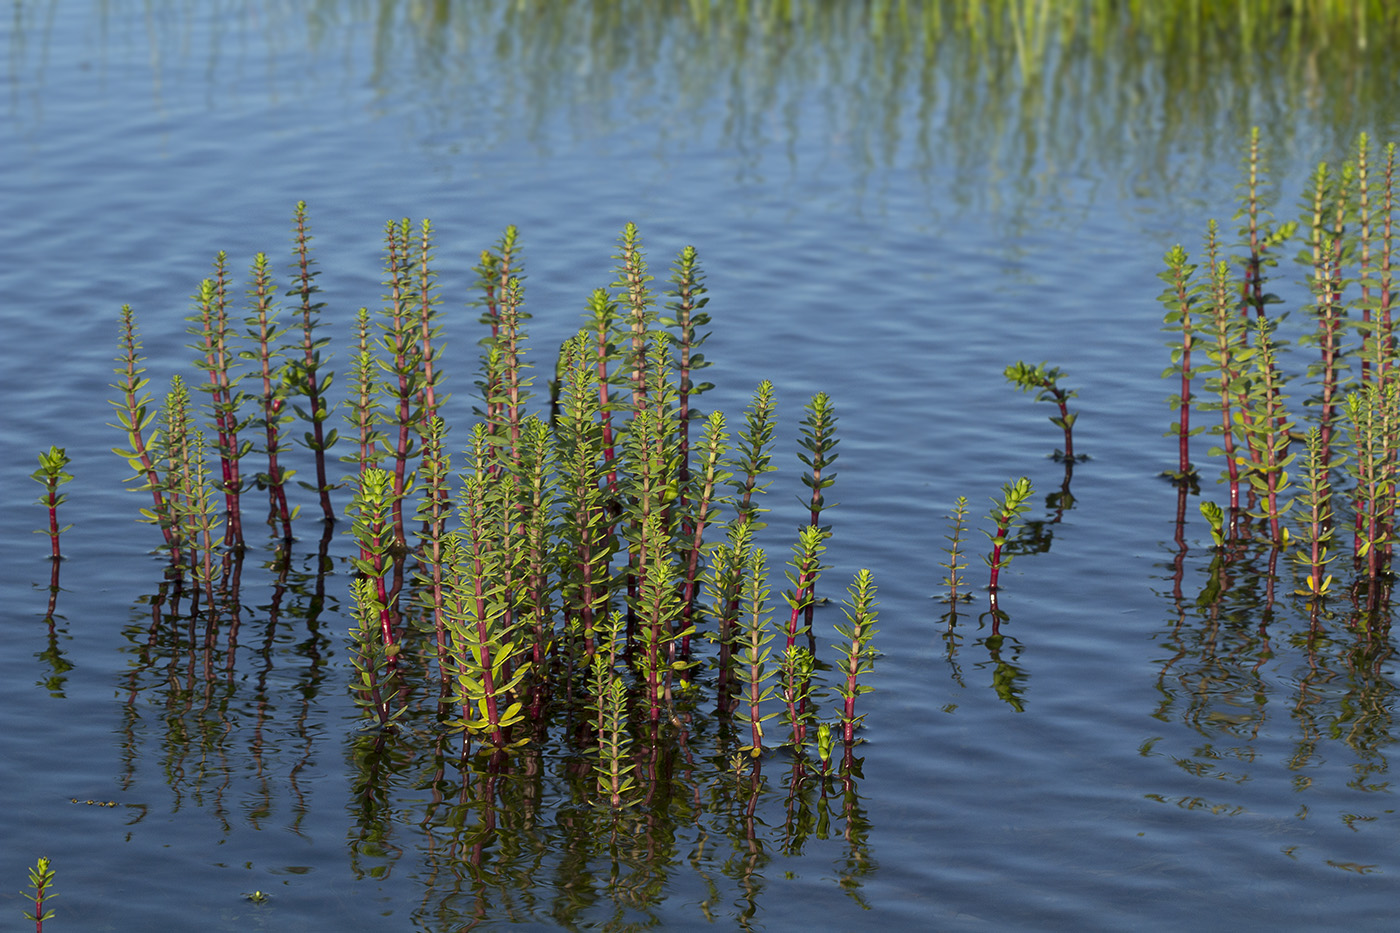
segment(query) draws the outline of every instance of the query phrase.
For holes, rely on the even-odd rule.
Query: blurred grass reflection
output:
[[[609,145],[719,146],[736,154],[741,178],[773,143],[793,161],[838,156],[861,175],[890,166],[910,170],[924,182],[938,175],[966,207],[1004,180],[1012,184],[1000,197],[1045,196],[1067,179],[1092,185],[1110,177],[1124,189],[1191,193],[1195,179],[1179,177],[1171,154],[1188,148],[1209,165],[1251,125],[1263,125],[1278,139],[1297,126],[1318,154],[1341,151],[1361,126],[1386,139],[1396,125],[1391,51],[1400,37],[1400,7],[1378,0],[808,0],[692,0],[680,4],[637,0],[516,0],[454,4],[445,0],[322,0],[309,4],[245,0],[218,9],[179,0],[98,2],[93,32],[102,56],[149,41],[151,69],[182,59],[204,62],[211,86],[230,82],[250,46],[276,50],[267,67],[270,93],[318,73],[346,93],[368,84],[377,113],[409,119],[414,136],[427,148],[491,150],[524,137],[544,155],[568,142],[607,140]],[[17,6],[10,39],[12,88],[44,81],[49,11]]]

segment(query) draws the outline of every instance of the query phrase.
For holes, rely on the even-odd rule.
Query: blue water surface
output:
[[[1230,224],[1240,148],[1200,142],[1218,127],[1166,133],[1150,109],[1134,132],[1162,173],[1128,178],[1123,160],[1053,159],[1010,131],[988,137],[1025,157],[959,148],[958,87],[934,73],[926,106],[857,57],[828,56],[765,75],[715,63],[674,36],[638,35],[634,58],[554,60],[483,13],[429,43],[412,4],[385,25],[368,4],[92,4],[20,5],[2,33],[8,53],[0,134],[1,465],[0,778],[0,887],[16,893],[38,855],[54,860],[59,929],[457,929],[470,918],[552,929],[555,876],[541,870],[510,905],[451,894],[431,870],[420,822],[432,782],[396,787],[393,839],[358,839],[351,756],[360,720],[348,696],[348,569],[337,566],[317,631],[269,623],[278,583],[264,553],[248,557],[243,661],[226,676],[177,657],[166,672],[135,671],[161,569],[155,530],[138,524],[108,400],[121,304],[137,311],[153,393],[189,364],[184,315],[220,249],[240,281],[257,251],[288,268],[293,204],[308,202],[336,369],[343,371],[354,310],[381,302],[380,244],[386,220],[431,218],[436,232],[453,424],[470,424],[478,333],[471,266],[511,223],[523,241],[537,385],[542,386],[558,343],[577,329],[587,293],[612,281],[618,231],[638,223],[658,284],[682,245],[698,247],[711,293],[706,405],[738,416],[761,378],[777,386],[780,437],[767,545],[779,563],[804,512],[794,440],[805,400],[822,390],[836,401],[841,437],[827,593],[867,566],[880,586],[879,657],[868,696],[859,802],[869,826],[862,871],[851,872],[841,833],[786,853],[770,834],[753,912],[714,854],[683,825],[662,898],[643,911],[584,913],[595,924],[841,929],[1378,928],[1398,892],[1397,817],[1387,775],[1395,665],[1387,652],[1364,674],[1342,663],[1355,635],[1338,620],[1323,649],[1303,647],[1308,621],[1294,609],[1216,628],[1194,606],[1212,554],[1191,497],[1181,613],[1172,601],[1176,490],[1158,474],[1174,466],[1157,273],[1173,241],[1195,249],[1209,215]],[[1031,515],[1051,537],[1048,551],[1017,557],[1002,584],[1004,659],[1023,672],[1018,709],[996,693],[981,590],[950,631],[938,596],[952,501],[965,495],[978,528],[1002,482],[1025,474],[1037,485]],[[1056,517],[1045,498],[1064,478],[1050,408],[1010,388],[1001,371],[1017,359],[1052,362],[1078,392],[1073,507]],[[54,643],[68,666],[57,678],[44,654],[50,565],[31,472],[36,452],[58,444],[72,456]],[[1319,155],[1315,130],[1302,115],[1265,127],[1277,176],[1299,180]],[[295,555],[306,580],[320,525],[304,518]],[[177,722],[224,732],[176,748]],[[983,535],[970,531],[973,588],[983,581]],[[781,793],[761,811],[766,832],[782,823]],[[839,616],[834,605],[816,617],[823,646]],[[12,892],[0,906],[14,921],[24,903]],[[1210,466],[1202,493],[1220,502]]]

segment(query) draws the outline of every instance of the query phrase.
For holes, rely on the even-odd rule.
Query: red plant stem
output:
[[[1185,295],[1185,282],[1178,287],[1182,329],[1180,405],[1179,424],[1179,473],[1184,480],[1194,471],[1189,458],[1191,387],[1191,355],[1194,337],[1190,315],[1190,304]],[[1066,427],[1066,461],[1073,461],[1072,443],[1069,429]],[[1063,418],[1067,418],[1067,410],[1063,399],[1057,396]]]
[[[816,575],[811,566],[817,558],[810,556],[804,556],[800,572],[798,576],[798,585],[795,599],[787,629],[787,646],[790,650],[794,644],[803,610],[811,599],[813,586]]]
[[[46,503],[48,508],[49,522],[49,535],[51,539],[51,558],[57,560],[61,558],[59,543],[60,532],[57,517],[57,479],[49,476],[46,480]]]

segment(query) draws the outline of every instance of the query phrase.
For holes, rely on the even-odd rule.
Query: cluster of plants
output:
[[[1251,134],[1244,166],[1238,252],[1228,255],[1215,220],[1208,224],[1201,261],[1194,263],[1179,244],[1167,252],[1163,274],[1166,329],[1173,333],[1171,363],[1165,373],[1180,386],[1170,401],[1178,416],[1167,433],[1177,439],[1177,464],[1168,474],[1181,489],[1178,524],[1183,523],[1186,491],[1198,489],[1198,470],[1192,458],[1190,439],[1205,432],[1214,440],[1207,456],[1223,459],[1224,505],[1204,500],[1200,505],[1222,565],[1256,544],[1266,550],[1269,605],[1284,554],[1297,573],[1296,592],[1317,608],[1339,590],[1373,616],[1387,610],[1396,541],[1397,451],[1400,446],[1395,318],[1395,261],[1396,146],[1376,148],[1364,133],[1340,168],[1321,162],[1307,182],[1296,219],[1276,219],[1258,129]],[[1289,309],[1276,292],[1279,261],[1292,244],[1310,296],[1304,307]],[[1310,355],[1291,368],[1301,349]]]
[[[593,757],[599,798],[618,808],[636,798],[635,748],[685,724],[703,702],[738,726],[731,756],[734,769],[760,768],[764,752],[778,748],[849,770],[862,716],[855,708],[872,668],[876,589],[869,571],[857,573],[844,602],[833,662],[820,662],[812,621],[832,527],[824,521],[838,448],[835,407],[824,393],[809,400],[798,438],[807,521],[794,540],[780,602],[773,599],[769,555],[758,545],[774,454],[775,403],[772,385],[762,382],[736,431],[722,412],[701,412],[708,299],[696,250],[681,250],[664,294],[657,295],[636,227],[621,233],[614,282],[589,294],[582,328],[562,345],[543,399],[528,359],[523,258],[513,227],[476,264],[476,296],[483,332],[475,423],[454,446],[444,416],[442,306],[431,223],[386,225],[382,308],[358,311],[345,400],[334,406],[319,319],[323,309],[304,204],[299,204],[291,281],[279,286],[266,255],[254,258],[240,330],[227,260],[221,252],[195,295],[190,331],[206,403],[197,406],[189,380],[176,375],[158,405],[150,395],[134,312],[122,308],[115,407],[134,486],[152,497],[142,517],[158,528],[169,556],[168,578],[189,593],[188,615],[214,630],[233,593],[249,496],[262,492],[273,537],[289,547],[297,514],[287,495],[293,479],[286,457],[295,421],[312,456],[322,521],[335,521],[331,492],[348,486],[353,556],[352,690],[372,729],[460,733],[463,759],[478,751],[500,766],[513,750],[565,735]],[[350,473],[338,481],[327,458],[339,441]],[[293,324],[284,324],[283,296],[291,298]]]

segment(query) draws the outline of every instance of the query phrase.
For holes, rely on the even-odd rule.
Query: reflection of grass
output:
[[[860,174],[895,164],[928,178],[954,176],[948,190],[966,208],[994,195],[1012,208],[1028,196],[1057,197],[1066,178],[1102,178],[1157,194],[1198,197],[1200,179],[1181,177],[1170,156],[1182,147],[1201,152],[1207,165],[1229,155],[1218,148],[1254,123],[1314,122],[1309,145],[1337,149],[1363,125],[1386,125],[1394,115],[1389,50],[1400,36],[1400,14],[1382,0],[1096,0],[910,0],[867,4],[778,0],[654,3],[647,0],[446,4],[328,0],[306,5],[254,4],[244,17],[220,18],[204,38],[187,5],[166,2],[150,15],[151,60],[165,70],[184,60],[224,61],[233,41],[270,48],[268,88],[277,94],[348,67],[375,90],[376,107],[412,121],[417,137],[492,150],[526,136],[547,151],[568,138],[596,141],[625,128],[634,139],[721,140],[745,175],[764,148],[776,145],[796,154],[833,149]],[[10,49],[12,72],[35,70],[43,54],[45,12],[27,7],[16,23]],[[125,3],[106,3],[105,18],[119,24]],[[213,99],[227,92],[214,68],[209,71]],[[322,63],[320,67],[279,72],[287,61]],[[1007,186],[989,196],[987,178]]]

